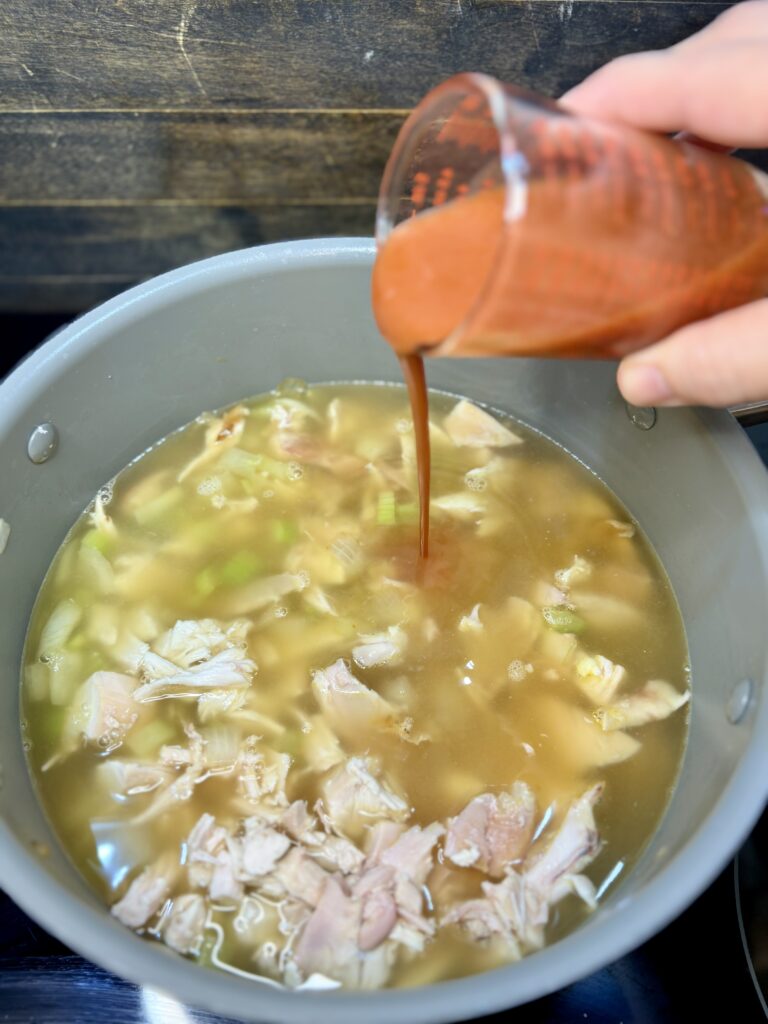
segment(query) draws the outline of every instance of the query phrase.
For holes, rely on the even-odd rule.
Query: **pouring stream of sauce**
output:
[[[429,550],[429,523],[431,466],[427,391],[423,358],[417,355],[408,355],[398,357],[407,387],[410,401],[415,435],[419,497],[420,555],[422,559],[427,559]]]

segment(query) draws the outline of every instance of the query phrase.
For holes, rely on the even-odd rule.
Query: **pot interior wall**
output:
[[[253,259],[204,276],[193,268],[180,282],[145,292],[142,301],[114,302],[108,314],[55,341],[45,358],[36,358],[4,385],[0,405],[0,515],[11,524],[10,544],[0,559],[0,745],[3,773],[0,820],[23,841],[43,840],[53,848],[45,863],[50,874],[95,902],[52,842],[28,781],[18,730],[18,669],[27,619],[44,572],[69,526],[100,485],[154,441],[203,411],[270,388],[288,375],[309,380],[399,379],[397,363],[374,329],[368,306],[369,257],[361,258],[362,244],[332,261],[308,247],[301,263],[287,259],[276,266]],[[613,367],[604,364],[445,360],[428,365],[430,383],[506,409],[567,447],[609,483],[647,531],[670,575],[685,618],[691,650],[695,695],[689,748],[678,790],[660,833],[614,903],[624,905],[663,862],[680,850],[719,800],[751,735],[752,719],[737,727],[728,723],[724,709],[732,685],[744,676],[754,679],[760,691],[765,671],[766,576],[760,531],[765,531],[768,505],[764,478],[745,485],[751,452],[725,414],[662,411],[653,430],[640,431],[630,421],[615,388]],[[29,430],[46,419],[56,424],[61,434],[60,450],[46,465],[33,466],[25,456]]]

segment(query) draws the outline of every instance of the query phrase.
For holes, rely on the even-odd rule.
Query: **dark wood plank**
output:
[[[137,281],[208,256],[253,245],[288,239],[327,236],[371,236],[373,227],[374,204],[355,205],[233,206],[178,205],[158,206],[7,208],[0,214],[0,310],[76,312],[123,290]]]
[[[624,2],[496,0],[263,0],[4,0],[0,6],[0,109],[163,109],[176,107],[323,108],[411,107],[427,89],[455,71],[478,69],[556,95],[601,64],[622,52],[667,46],[703,26],[729,4],[702,2]]]
[[[228,112],[132,115],[128,113],[12,114],[0,115],[0,209],[4,202],[54,202],[60,200],[105,200],[204,199],[223,204],[261,200],[271,202],[373,199],[377,195],[382,168],[404,117],[385,113],[328,114],[318,113],[279,114],[254,112]]]

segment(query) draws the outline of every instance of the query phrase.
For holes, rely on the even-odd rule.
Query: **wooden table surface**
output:
[[[263,242],[319,235],[371,235],[378,180],[394,136],[409,108],[434,84],[459,70],[480,70],[555,96],[606,61],[624,52],[667,46],[706,24],[730,4],[681,0],[0,0],[0,311],[80,311],[142,279],[204,256]]]

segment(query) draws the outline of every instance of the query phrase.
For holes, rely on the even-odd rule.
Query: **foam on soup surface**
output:
[[[44,581],[32,619],[24,659],[23,712],[30,763],[47,814],[72,859],[125,925],[205,964],[298,985],[339,984],[351,988],[415,985],[483,970],[534,951],[579,924],[631,865],[661,819],[680,764],[687,729],[687,655],[682,623],[669,583],[638,525],[600,481],[554,443],[463,400],[431,394],[433,487],[431,558],[419,562],[413,431],[403,388],[377,385],[306,386],[290,381],[275,392],[200,419],[163,441],[120,474],[73,526]]]

